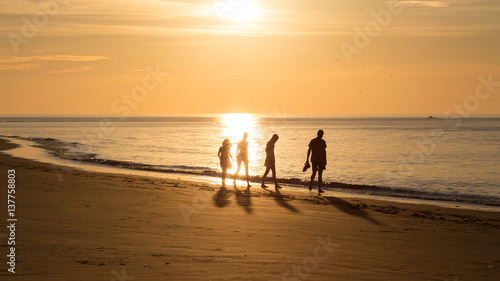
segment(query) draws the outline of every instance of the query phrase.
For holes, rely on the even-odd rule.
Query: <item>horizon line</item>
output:
[[[111,118],[115,119],[140,118],[169,117],[219,117],[225,114],[247,114],[267,118],[273,117],[280,118],[362,118],[430,118],[443,119],[442,114],[417,113],[409,114],[399,114],[395,113],[387,114],[311,114],[267,113],[234,112],[225,112],[221,113],[201,113],[195,114],[191,113],[179,114],[133,114],[125,117],[114,114],[0,114],[0,118]],[[473,114],[469,117],[463,117],[466,118],[500,118],[500,113],[482,113],[480,114]]]

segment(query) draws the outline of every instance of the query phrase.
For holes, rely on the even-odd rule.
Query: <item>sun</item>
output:
[[[218,14],[224,19],[229,21],[242,22],[250,22],[256,20],[259,14],[259,10],[258,6],[256,2],[252,0],[227,0],[219,4],[224,6],[219,6]]]

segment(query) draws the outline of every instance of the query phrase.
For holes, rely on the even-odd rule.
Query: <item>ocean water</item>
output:
[[[236,154],[236,144],[241,138],[244,132],[248,132],[250,167],[251,178],[258,181],[264,171],[265,145],[275,132],[280,138],[275,147],[277,175],[281,182],[305,187],[311,171],[302,172],[309,141],[315,137],[318,129],[324,130],[327,147],[328,166],[324,173],[327,188],[340,190],[430,199],[453,200],[500,206],[500,118],[439,119],[417,118],[351,118],[283,117],[246,114],[225,114],[214,116],[178,117],[89,118],[65,117],[52,118],[34,117],[0,117],[0,136],[17,136],[36,141],[62,157],[83,161],[96,162],[136,169],[155,170],[167,173],[178,172],[214,176],[218,176],[220,171],[217,152],[224,138],[229,138],[233,144],[232,155]],[[233,164],[232,174],[236,168],[236,163]]]

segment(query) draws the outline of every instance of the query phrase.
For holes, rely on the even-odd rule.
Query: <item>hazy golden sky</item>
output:
[[[165,1],[157,0],[11,0],[0,3],[0,27],[3,38],[0,42],[1,114],[189,114],[233,112],[311,114],[439,114],[465,104],[465,110],[475,114],[493,113],[500,114],[500,86],[481,86],[480,77],[500,83],[500,0],[416,1],[336,0],[230,0],[220,1],[198,0]],[[478,87],[481,99],[474,95]],[[389,6],[395,1],[399,6]]]

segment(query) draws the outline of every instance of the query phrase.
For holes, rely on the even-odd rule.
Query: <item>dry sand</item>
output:
[[[229,187],[225,190],[213,185],[187,181],[87,172],[54,167],[50,165],[12,157],[0,153],[0,170],[3,175],[0,205],[2,230],[0,234],[1,256],[0,280],[302,280],[500,280],[500,213],[452,209],[360,199],[338,198],[298,193],[251,188],[249,192],[242,188]],[[6,231],[7,207],[7,173],[8,169],[15,169],[17,182],[16,205],[16,274],[8,273],[7,257],[8,251]],[[0,150],[12,146],[0,139]]]

